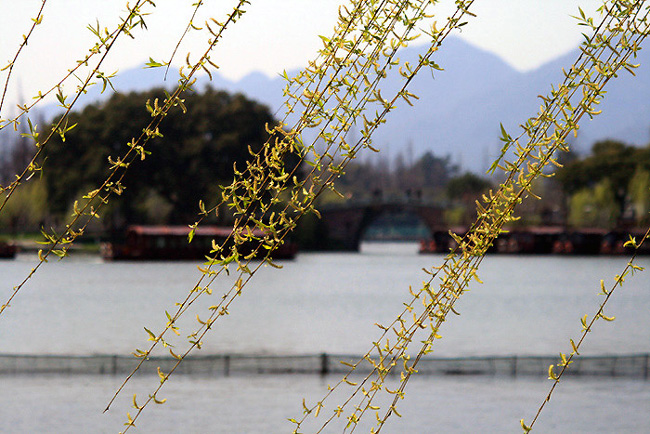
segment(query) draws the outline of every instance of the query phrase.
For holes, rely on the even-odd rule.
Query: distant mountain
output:
[[[429,150],[438,155],[449,155],[466,169],[483,172],[498,154],[501,144],[498,139],[501,122],[513,136],[519,132],[518,125],[536,113],[540,105],[539,94],[545,95],[563,78],[562,67],[568,68],[578,56],[577,49],[532,71],[521,73],[511,67],[495,55],[479,49],[457,38],[449,38],[434,59],[445,70],[434,74],[424,71],[412,82],[411,90],[420,97],[413,107],[403,104],[388,117],[388,122],[377,131],[374,141],[380,148],[388,148],[391,154],[404,149],[409,142],[416,156]],[[650,143],[650,52],[642,51],[634,63],[641,63],[635,77],[626,72],[607,86],[607,95],[600,108],[603,113],[591,120],[587,116],[582,120],[578,138],[572,142],[578,152],[587,152],[595,141],[606,138],[615,138],[631,144],[644,145]],[[281,108],[283,81],[280,77],[269,78],[259,73],[253,73],[226,87],[232,91],[240,91],[267,104],[274,110]],[[403,50],[400,57],[413,63],[424,48],[413,47]],[[386,95],[398,85],[390,77],[384,87]]]
[[[388,122],[377,131],[374,140],[375,145],[393,154],[404,149],[409,142],[415,157],[429,150],[440,156],[449,155],[465,169],[484,172],[496,155],[501,146],[498,140],[500,122],[513,136],[518,134],[518,125],[536,113],[541,103],[536,95],[549,93],[552,84],[557,84],[562,78],[562,67],[568,68],[577,56],[577,49],[535,70],[523,73],[517,71],[496,56],[473,46],[459,39],[449,37],[434,59],[445,70],[432,73],[424,71],[412,82],[411,91],[420,97],[413,108],[403,103],[388,118]],[[641,63],[636,78],[625,72],[607,87],[608,94],[601,106],[603,113],[592,120],[585,118],[581,121],[580,133],[574,144],[576,151],[587,152],[594,141],[605,138],[615,138],[631,144],[646,145],[650,140],[650,54],[643,50],[635,63]],[[269,106],[278,117],[282,114],[284,80],[279,76],[269,78],[260,72],[254,72],[237,81],[231,81],[215,73],[210,86],[234,92],[240,92]],[[143,90],[163,84],[173,88],[178,78],[176,70],[171,67],[166,82],[161,81],[164,73],[161,69],[138,69],[125,71],[114,80],[114,87],[120,91]],[[399,56],[414,63],[424,48],[408,47]],[[397,89],[398,81],[390,76],[381,93],[388,96],[391,89]],[[82,104],[93,102],[104,97],[93,91],[84,97]],[[198,88],[210,83],[205,75],[196,83]]]

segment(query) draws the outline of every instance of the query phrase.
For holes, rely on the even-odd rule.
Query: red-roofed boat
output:
[[[232,235],[232,228],[219,226],[198,226],[195,230],[192,242],[188,242],[188,236],[191,229],[187,226],[152,226],[135,225],[127,227],[124,241],[112,241],[101,244],[101,254],[104,259],[111,260],[186,260],[205,259],[213,248],[213,241],[220,246]],[[297,245],[292,242],[285,242],[272,252],[273,259],[293,259],[297,253]],[[245,243],[240,248],[240,255],[245,256],[251,253],[254,247],[253,243]],[[264,238],[264,231],[254,227],[251,231],[255,237]],[[262,258],[267,250],[261,248],[256,256]]]

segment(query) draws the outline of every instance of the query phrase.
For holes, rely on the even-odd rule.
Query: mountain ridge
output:
[[[419,97],[412,108],[402,102],[387,118],[387,123],[378,128],[373,140],[374,146],[389,152],[403,152],[408,146],[415,157],[429,151],[439,156],[448,155],[465,170],[484,172],[497,155],[501,145],[498,140],[501,123],[513,137],[519,134],[519,125],[536,113],[540,105],[538,95],[545,94],[563,78],[562,68],[569,68],[579,52],[578,48],[531,71],[520,72],[495,55],[472,45],[456,37],[449,37],[433,59],[445,70],[432,73],[423,70],[411,83],[410,91]],[[629,144],[646,145],[650,139],[650,57],[641,50],[640,65],[634,78],[626,72],[607,86],[608,93],[601,107],[603,112],[592,121],[587,118],[582,120],[578,138],[571,141],[577,151],[585,154],[595,141],[608,138],[621,140]],[[282,113],[284,79],[279,76],[269,77],[260,72],[253,71],[239,80],[230,80],[215,72],[211,81],[204,75],[197,80],[197,89],[207,85],[232,92],[239,92],[266,105],[278,116]],[[114,79],[113,86],[120,92],[139,91],[167,84],[170,88],[177,82],[178,73],[171,67],[166,81],[162,81],[165,70],[136,68],[125,71]],[[398,57],[413,64],[426,46],[403,48]],[[79,102],[84,105],[106,97],[92,90]],[[386,95],[399,86],[396,79],[389,76],[382,88]]]

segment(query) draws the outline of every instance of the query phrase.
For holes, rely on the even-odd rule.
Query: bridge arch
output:
[[[368,204],[325,208],[320,210],[323,224],[326,230],[327,238],[325,245],[331,250],[339,250],[358,251],[363,233],[380,215],[387,213],[408,213],[416,216],[421,220],[431,233],[446,228],[443,214],[443,210],[440,206],[420,203],[401,203],[374,203]]]

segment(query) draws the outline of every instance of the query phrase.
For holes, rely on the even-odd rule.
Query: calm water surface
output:
[[[222,377],[215,379],[181,376],[170,381],[161,394],[169,400],[165,405],[148,408],[136,425],[135,433],[161,433],[272,434],[293,432],[288,419],[302,416],[302,398],[311,404],[323,398],[328,383],[334,383],[338,378],[311,376],[287,375],[280,376]],[[402,418],[392,417],[381,432],[390,434],[469,433],[521,433],[519,421],[522,417],[530,421],[550,387],[547,380],[526,378],[456,377],[421,378],[410,380],[405,399],[398,406]],[[133,413],[131,402],[133,392],[149,391],[158,382],[156,377],[143,377],[135,380],[109,412],[102,411],[122,379],[108,376],[40,376],[0,378],[0,433],[116,433],[122,430],[127,411]],[[648,382],[619,379],[572,379],[563,383],[548,405],[535,427],[534,433],[601,434],[641,434],[650,432],[650,389]],[[337,429],[332,426],[326,433],[343,433],[339,423]],[[354,432],[369,433],[369,427],[362,426]],[[332,414],[330,409],[320,416]],[[316,430],[304,429],[307,434]]]
[[[402,303],[409,299],[408,286],[418,287],[426,277],[421,268],[441,264],[442,256],[419,256],[413,244],[365,244],[361,253],[302,253],[296,260],[282,263],[284,269],[262,268],[204,342],[202,353],[290,354],[335,353],[363,354],[379,333],[374,323],[390,323],[402,309]],[[167,321],[163,312],[182,300],[200,276],[194,263],[104,263],[96,257],[80,256],[46,264],[15,298],[11,306],[0,318],[0,354],[127,354],[147,344],[143,326],[155,331]],[[461,314],[444,323],[435,356],[501,355],[546,355],[570,351],[567,340],[581,331],[580,317],[595,312],[602,297],[597,296],[601,278],[610,283],[625,265],[627,258],[532,256],[496,256],[485,259],[479,274],[484,284],[474,284],[456,305]],[[329,379],[307,376],[255,376],[251,377],[209,378],[177,377],[165,388],[169,402],[164,411],[146,412],[139,432],[291,432],[286,418],[299,416],[302,397],[321,398]],[[549,383],[540,379],[422,378],[412,382],[404,404],[405,417],[385,432],[519,432],[518,419],[531,418]],[[96,376],[0,377],[0,432],[117,432],[129,404],[124,402],[115,413],[101,415],[104,403],[122,378]],[[644,381],[570,379],[554,399],[538,432],[650,432],[650,386]],[[628,279],[609,304],[605,314],[618,317],[613,323],[599,322],[583,348],[582,354],[622,354],[650,352],[650,279],[646,271]],[[0,262],[0,294],[3,302],[36,261],[27,254],[13,261]],[[216,282],[213,295],[200,301],[180,328],[187,333],[195,326],[194,312],[205,318],[208,307],[217,302],[232,277]],[[143,377],[134,382],[135,388],[152,386],[156,379]],[[640,258],[638,265],[650,267],[650,258]]]
[[[365,244],[362,253],[303,253],[294,261],[283,262],[284,269],[262,268],[231,307],[229,316],[219,320],[213,333],[206,338],[203,353],[254,353],[258,354],[363,353],[378,336],[376,323],[390,323],[402,309],[402,303],[409,300],[408,285],[416,287],[427,277],[421,269],[441,263],[441,256],[418,255],[414,244]],[[181,301],[200,276],[195,264],[190,262],[103,263],[95,257],[78,257],[46,264],[22,290],[0,320],[0,353],[59,354],[127,354],[147,341],[143,327],[155,330],[166,322],[164,310],[173,311],[174,303]],[[536,256],[532,257],[495,256],[484,260],[479,274],[484,284],[474,283],[456,306],[461,315],[451,317],[443,326],[436,353],[441,356],[554,354],[565,348],[569,339],[581,331],[580,317],[593,314],[602,298],[597,295],[601,278],[610,283],[626,264],[626,258]],[[613,323],[599,322],[584,348],[584,354],[606,354],[650,352],[650,276],[645,272],[631,277],[610,302],[605,314],[618,317]],[[22,256],[18,260],[0,262],[0,296],[5,300],[14,286],[34,264],[33,256]],[[197,303],[196,313],[205,318],[207,307],[216,303],[233,278],[216,281],[213,294]],[[194,311],[181,329],[188,331],[196,325]],[[638,265],[650,266],[650,258],[641,258]]]

